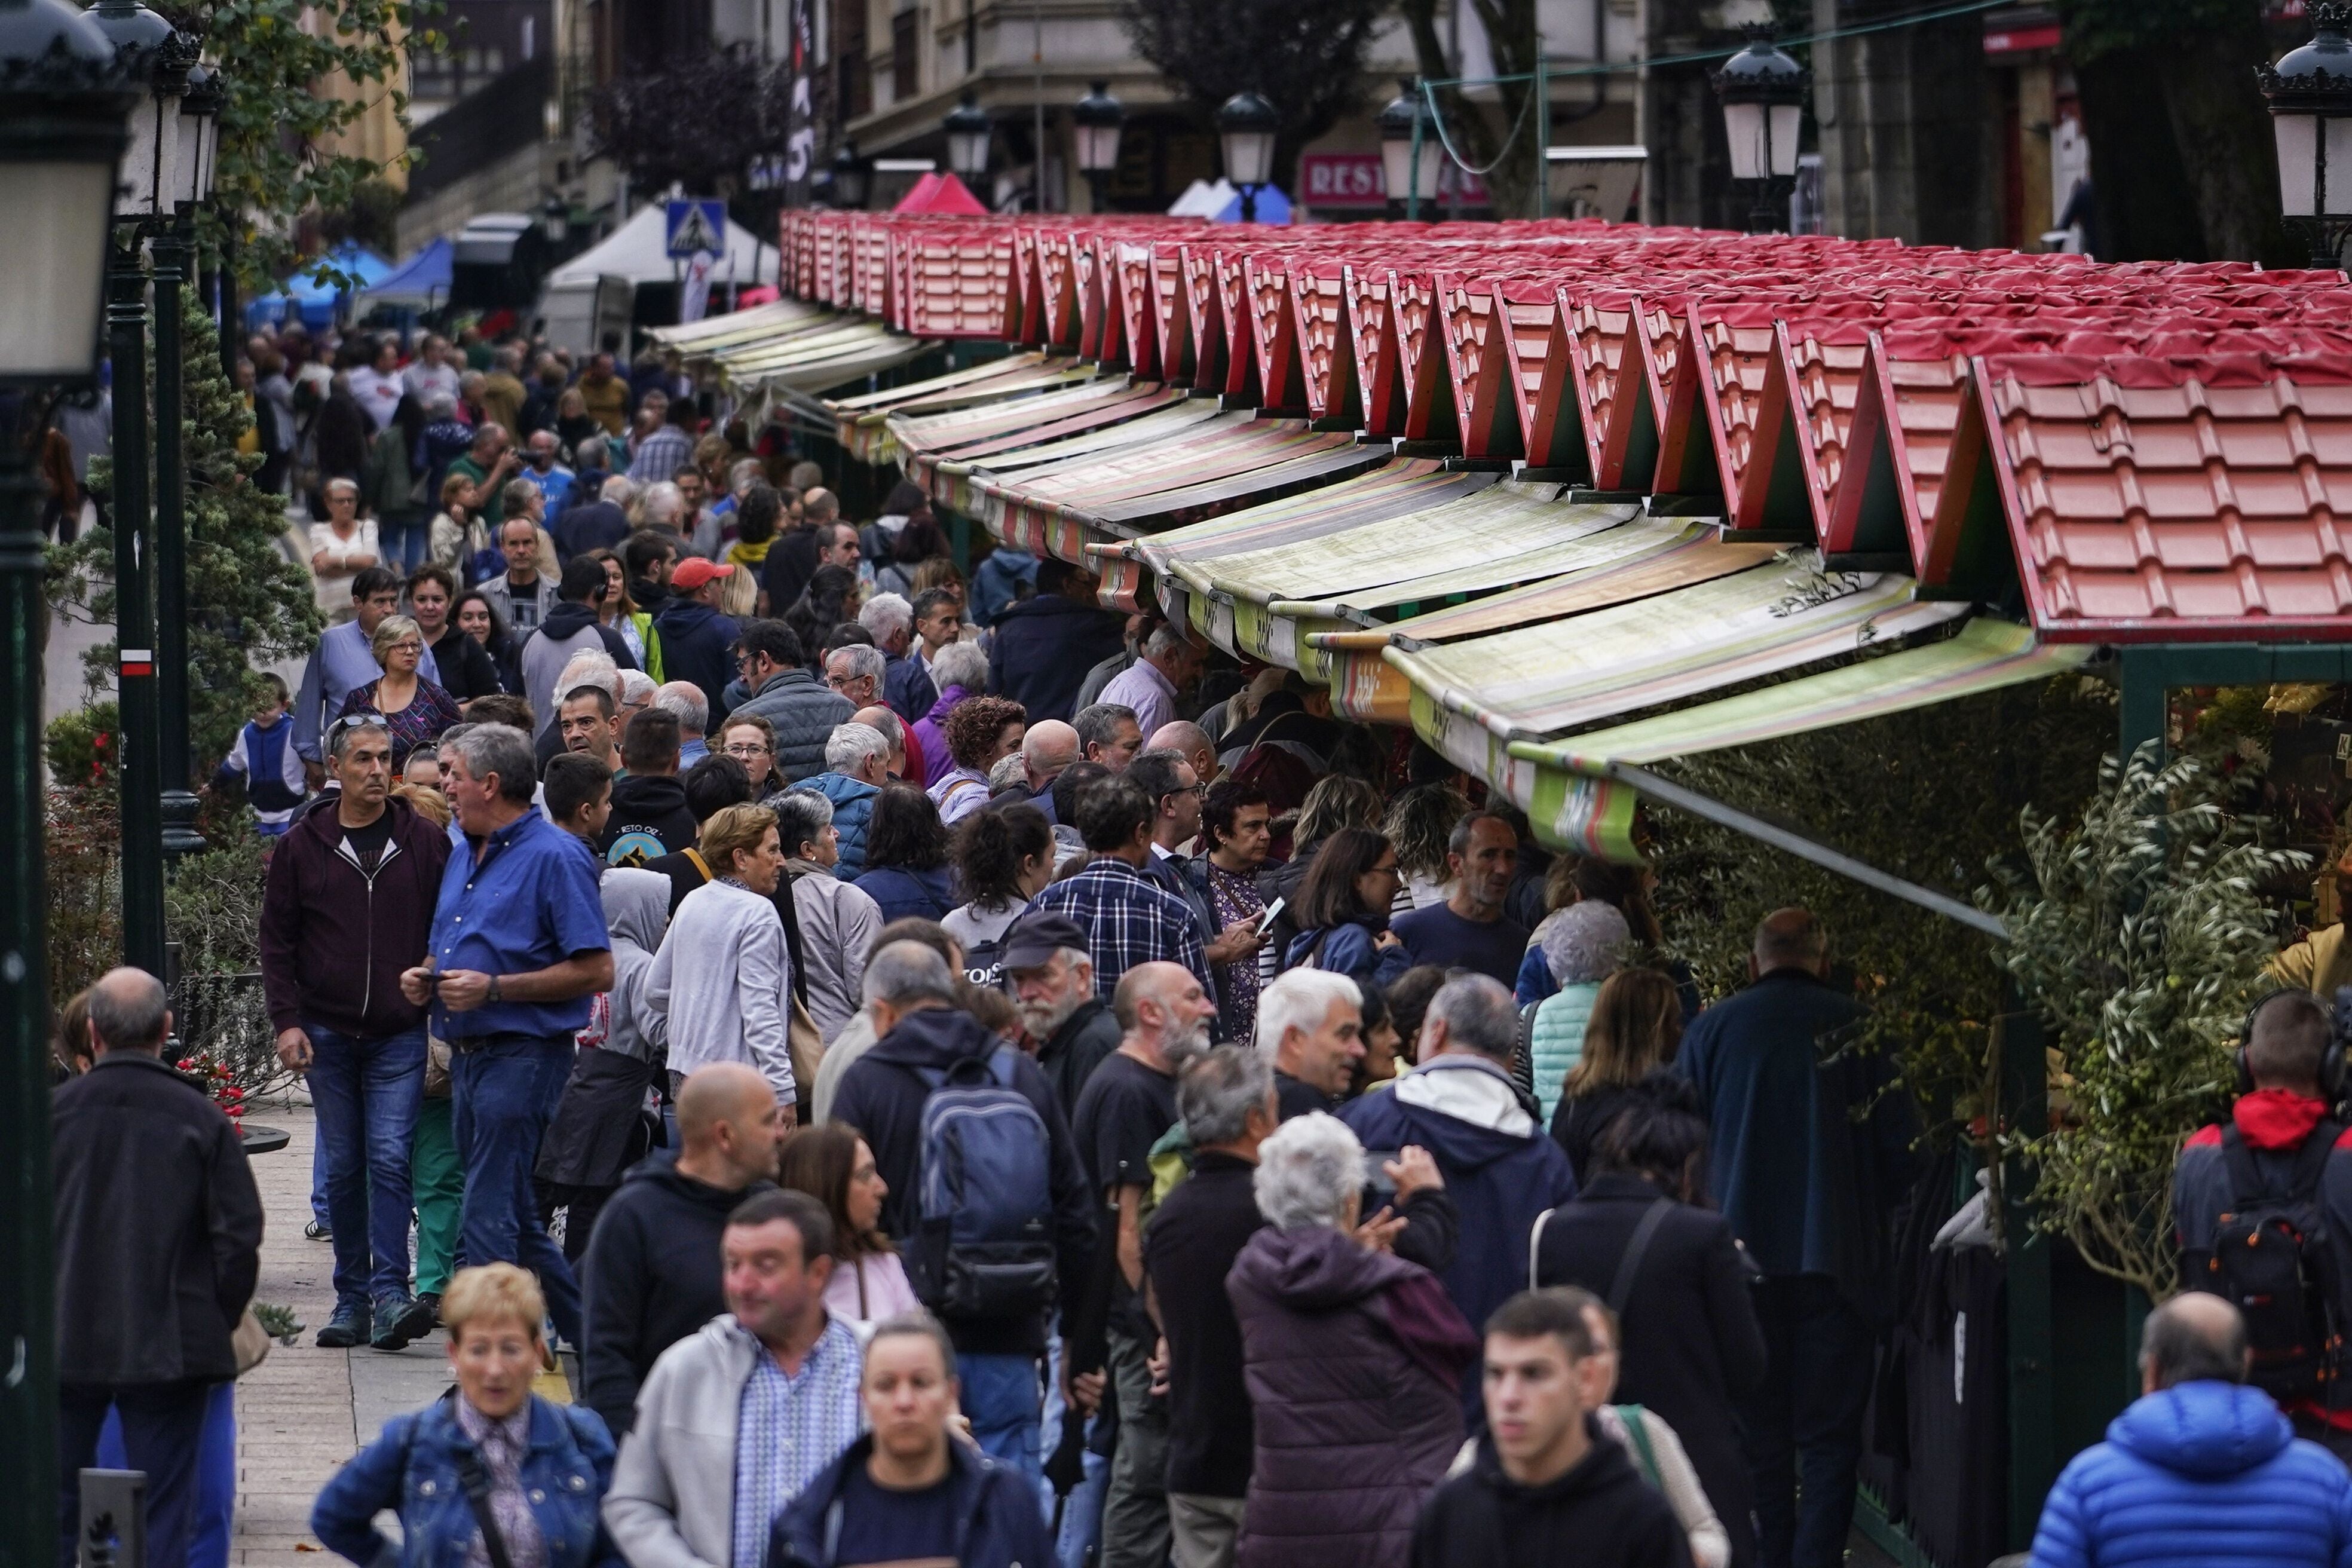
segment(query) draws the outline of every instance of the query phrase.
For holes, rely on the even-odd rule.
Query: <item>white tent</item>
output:
[[[1227,181],[1221,177],[1213,184],[1195,178],[1167,213],[1170,216],[1213,217],[1236,200],[1239,192]]]
[[[636,284],[671,282],[677,274],[665,249],[666,224],[664,205],[656,201],[641,208],[606,240],[564,264],[549,280],[553,284],[592,283],[599,275],[619,275]],[[772,244],[761,245],[751,232],[730,220],[726,225],[728,258],[719,265],[719,278],[731,275],[747,287],[755,281],[773,284],[778,279],[778,251]]]

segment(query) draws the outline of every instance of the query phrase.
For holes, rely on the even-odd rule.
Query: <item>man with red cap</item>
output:
[[[690,680],[703,690],[709,705],[711,733],[715,733],[726,712],[725,689],[735,675],[734,657],[740,628],[736,622],[718,610],[726,580],[738,569],[731,563],[715,563],[697,556],[682,560],[670,581],[670,595],[656,614],[656,627],[661,639],[665,672],[670,679]]]

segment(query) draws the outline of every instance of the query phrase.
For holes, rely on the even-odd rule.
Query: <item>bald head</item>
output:
[[[756,1179],[773,1179],[782,1125],[775,1089],[759,1071],[743,1063],[713,1063],[698,1068],[686,1078],[677,1097],[676,1110],[683,1148],[677,1165],[682,1173],[725,1191],[739,1191]]]
[[[1074,727],[1061,720],[1043,720],[1028,727],[1024,734],[1022,753],[1028,787],[1034,792],[1043,790],[1078,758],[1080,747],[1079,736]]]
[[[1198,724],[1179,719],[1164,724],[1147,740],[1147,751],[1171,750],[1181,754],[1194,770],[1200,783],[1204,786],[1213,781],[1218,770],[1215,746]]]
[[[2144,1327],[2140,1357],[2144,1392],[2151,1394],[2183,1383],[2207,1381],[2238,1384],[2246,1380],[2251,1356],[2245,1324],[2237,1308],[2224,1297],[2187,1290],[2150,1313]]]
[[[1791,906],[1771,912],[1759,925],[1755,934],[1751,960],[1752,973],[1759,975],[1780,969],[1796,969],[1825,976],[1827,970],[1828,940],[1825,929],[1811,911]]]
[[[164,988],[159,980],[144,971],[126,966],[109,971],[89,988],[89,1015],[93,1052],[101,1057],[110,1052],[152,1053],[159,1050],[170,1031],[171,1017]]]
[[[1113,1013],[1123,1032],[1125,1047],[1140,1047],[1171,1071],[1208,1046],[1208,1025],[1215,1011],[1214,999],[1208,997],[1198,977],[1181,964],[1160,960],[1130,966],[1121,976],[1113,994]]]
[[[803,515],[807,522],[814,525],[835,520],[839,517],[840,507],[838,500],[833,491],[820,487],[806,490],[802,497]]]
[[[872,727],[881,733],[890,744],[887,771],[894,776],[903,776],[907,770],[905,723],[885,704],[856,710],[849,721]]]

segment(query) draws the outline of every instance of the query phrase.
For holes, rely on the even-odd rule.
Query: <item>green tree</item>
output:
[[[2263,971],[2277,947],[2276,920],[2260,889],[2310,863],[2307,855],[2265,845],[2260,822],[2233,814],[2225,797],[2231,782],[2194,755],[2159,765],[2152,742],[2126,764],[2105,763],[2098,790],[2072,825],[2030,808],[2021,815],[2026,861],[1996,867],[2000,889],[1980,891],[1979,902],[2000,910],[2011,934],[1998,958],[2047,1021],[2063,1074],[2053,1082],[2048,1132],[2008,1145],[2039,1169],[2034,1195],[2042,1228],[2068,1237],[2091,1267],[2164,1300],[2179,1288],[2169,1175],[2183,1136],[2226,1108],[2232,1080],[2227,1047],[2252,1000],[2268,986]]]
[[[393,164],[328,147],[365,115],[372,102],[387,97],[404,121],[404,61],[408,49],[441,48],[447,40],[429,25],[442,11],[441,0],[193,0],[159,6],[173,22],[204,38],[206,58],[216,63],[230,94],[221,120],[215,199],[227,225],[215,223],[208,239],[226,242],[246,289],[270,288],[297,261],[297,220],[312,212],[347,214],[365,209],[364,184],[383,175]],[[357,89],[346,97],[324,90],[338,81]]]
[[[205,764],[224,754],[250,711],[255,692],[255,666],[303,654],[314,645],[321,626],[308,573],[278,547],[287,527],[282,499],[260,490],[249,479],[263,458],[237,454],[236,444],[254,420],[222,370],[217,336],[194,291],[184,295],[184,441],[189,481],[187,495],[191,741]],[[112,530],[101,527],[51,552],[52,604],[76,605],[99,624],[113,623]],[[92,691],[104,688],[116,664],[116,645],[110,642],[84,655]]]

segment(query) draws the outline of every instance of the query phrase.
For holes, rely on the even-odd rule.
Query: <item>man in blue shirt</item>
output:
[[[568,1266],[540,1222],[532,1172],[541,1135],[571,1071],[574,1033],[588,1023],[593,994],[611,988],[614,972],[595,863],[579,843],[532,809],[534,753],[530,738],[509,725],[485,724],[466,731],[451,745],[446,787],[465,837],[453,850],[440,888],[426,963],[403,973],[402,991],[415,1005],[431,1003],[433,1030],[452,1046],[453,1130],[467,1177],[462,1243],[468,1263],[513,1262],[539,1275],[558,1334],[576,1346],[581,1342],[581,1295]]]

